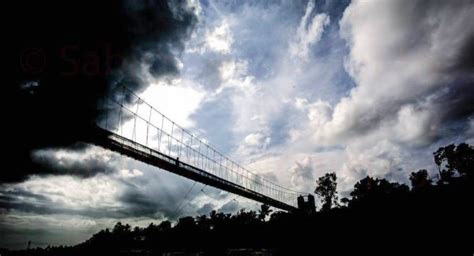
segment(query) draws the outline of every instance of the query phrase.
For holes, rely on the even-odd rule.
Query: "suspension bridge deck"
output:
[[[90,137],[85,139],[85,141],[119,153],[151,165],[204,184],[218,188],[271,206],[287,211],[296,211],[298,208],[272,198],[263,194],[227,180],[202,169],[179,160],[179,158],[173,158],[154,149],[141,144],[132,140],[109,131],[95,125]]]

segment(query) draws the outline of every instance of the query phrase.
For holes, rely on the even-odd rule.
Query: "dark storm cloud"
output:
[[[126,211],[128,216],[152,216],[161,210],[168,208],[166,207],[160,207],[160,205],[151,198],[137,191],[132,190],[128,190],[121,196],[120,201],[130,206]]]
[[[56,2],[16,1],[9,10],[12,25],[8,29],[7,44],[8,48],[7,57],[11,70],[5,74],[7,78],[2,107],[6,112],[3,122],[8,124],[5,132],[10,138],[4,146],[9,152],[0,182],[15,182],[20,181],[30,174],[40,171],[30,159],[30,152],[37,148],[67,146],[87,136],[87,130],[100,114],[100,100],[106,95],[117,98],[116,85],[124,85],[137,92],[147,86],[138,74],[140,64],[144,64],[147,68],[146,72],[153,77],[176,75],[178,71],[177,60],[184,46],[184,42],[192,31],[197,20],[194,10],[184,1],[74,1]]]
[[[146,167],[141,169],[144,175],[134,177],[130,180],[126,179],[121,180],[124,186],[116,200],[121,203],[122,207],[119,212],[125,216],[133,217],[165,218],[174,220],[186,214],[206,214],[210,212],[211,207],[215,210],[215,206],[210,202],[201,206],[197,201],[206,200],[213,202],[217,202],[226,199],[230,194],[224,193],[220,190],[191,181],[171,173],[158,171],[152,167]]]
[[[453,44],[448,51],[452,52],[453,57],[448,57],[442,65],[444,67],[439,71],[453,77],[442,88],[434,93],[436,99],[434,104],[435,108],[442,120],[450,125],[451,122],[464,122],[474,114],[474,29],[472,27],[456,26],[451,29],[457,29],[458,36],[457,38],[458,42]],[[438,14],[441,18],[445,15],[454,15],[458,12],[460,16],[458,22],[463,21],[474,21],[472,17],[474,13],[474,1],[460,1],[455,5],[450,5],[445,2],[440,3],[419,1],[417,5],[427,9],[427,14],[420,8],[416,10],[418,15],[427,19],[426,15],[431,13]],[[440,31],[426,29],[432,34],[425,35],[433,37]],[[438,21],[436,25],[441,26],[448,24],[442,24],[442,21]]]
[[[183,191],[175,191],[176,193],[174,197],[171,193],[160,193],[160,195],[154,195],[154,196],[146,194],[146,192],[140,191],[137,187],[136,189],[128,188],[123,193],[118,200],[126,206],[122,211],[125,216],[134,217],[156,217],[157,215],[164,216],[173,219],[177,217],[173,207],[175,203]]]
[[[464,42],[464,43],[460,49],[458,56],[456,59],[456,63],[453,65],[454,69],[454,70],[458,70],[472,73],[474,70],[474,34],[470,34]]]
[[[443,90],[435,96],[436,100],[435,104],[440,116],[442,116],[445,120],[450,122],[454,121],[454,122],[462,120],[463,121],[467,121],[469,117],[473,115],[474,111],[474,79],[463,79],[461,80],[455,80],[452,87],[447,90]]]
[[[194,199],[201,198],[208,200],[224,200],[229,195],[216,189],[208,187],[204,189],[204,185],[190,181],[171,173],[160,171],[153,167],[139,164],[140,171],[124,169],[113,174],[96,174],[89,177],[70,177],[47,176],[43,177],[33,176],[25,182],[14,184],[0,184],[0,215],[14,211],[26,213],[33,215],[53,215],[58,214],[80,216],[90,218],[106,219],[111,218],[138,218],[165,219],[175,220],[186,214],[193,214],[201,207],[203,212],[210,207],[194,203]],[[85,166],[89,165],[87,158],[82,157]],[[102,198],[99,200],[91,200],[91,197]],[[75,168],[65,168],[66,172]],[[53,166],[55,171],[62,171]],[[62,159],[60,162],[69,162]]]
[[[51,199],[50,197],[31,192],[23,188],[11,188],[0,187],[0,209],[7,210],[7,211],[14,210],[21,212],[43,215],[56,214],[79,215],[94,218],[113,217],[118,218],[122,218],[127,216],[117,209],[89,208],[73,209],[58,202]]]
[[[157,182],[174,174],[160,173],[153,174],[145,172],[145,176],[129,177],[121,177],[117,175],[98,176],[83,179],[74,177],[56,180],[64,183],[58,184],[47,178],[34,177],[28,180],[26,185],[18,184],[0,184],[0,212],[4,210],[9,211],[13,210],[36,215],[44,215],[59,214],[80,216],[94,218],[138,218],[145,217],[154,219],[159,218],[177,219],[189,207],[191,196],[199,195],[199,189],[197,185],[186,199],[184,196],[191,186],[191,182],[184,182],[181,178],[176,176],[171,184],[161,184]],[[87,195],[95,193],[96,185],[104,182],[111,182],[116,191],[108,191],[107,197],[97,202],[90,201],[86,205],[82,205],[82,200],[90,200]],[[71,198],[70,191],[56,190],[52,187],[59,185],[64,188],[75,189],[78,184],[82,184],[79,193],[76,198]],[[37,187],[44,187],[44,191],[37,191]],[[83,197],[81,193],[87,193]]]
[[[35,167],[43,174],[53,174],[62,175],[66,174],[73,175],[80,177],[92,177],[99,173],[111,173],[115,171],[115,165],[117,161],[121,156],[117,154],[109,154],[105,155],[96,153],[91,148],[91,146],[85,145],[80,147],[56,148],[43,149],[32,152],[31,157],[32,161],[35,163]],[[68,157],[59,157],[55,156],[60,152],[64,152],[70,156]]]
[[[184,42],[191,34],[197,22],[197,17],[194,11],[193,7],[189,6],[188,1],[124,1],[124,7],[125,13],[128,18],[127,27],[127,31],[131,41],[131,50],[126,59],[126,64],[113,73],[112,87],[117,84],[125,85],[133,90],[139,90],[144,86],[143,79],[140,75],[140,66],[144,65],[147,73],[156,78],[164,76],[172,77],[179,73],[178,60],[182,51],[184,50]]]

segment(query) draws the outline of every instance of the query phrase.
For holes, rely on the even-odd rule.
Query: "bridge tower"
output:
[[[301,195],[297,198],[298,209],[302,212],[309,214],[312,214],[316,212],[315,203],[315,199],[313,195],[309,194],[305,196]]]

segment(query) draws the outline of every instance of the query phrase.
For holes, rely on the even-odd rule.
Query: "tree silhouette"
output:
[[[448,183],[452,181],[452,179],[456,172],[460,175],[464,175],[471,176],[474,168],[474,148],[469,145],[465,143],[462,143],[457,146],[453,144],[444,147],[440,147],[437,151],[433,153],[435,162],[438,167],[440,175],[440,183]]]
[[[373,178],[369,176],[361,180],[355,184],[354,189],[350,194],[352,198],[351,202],[356,202],[366,200],[375,200],[390,196],[396,195],[398,194],[407,193],[409,190],[407,185],[396,183],[391,183],[385,179]]]
[[[261,221],[265,220],[266,217],[271,214],[272,210],[271,210],[269,205],[265,204],[262,204],[260,209],[258,213],[258,217]]]
[[[431,186],[432,180],[428,178],[428,171],[424,169],[422,169],[416,172],[412,172],[409,178],[411,182],[412,187],[414,191],[417,191],[425,189]]]
[[[332,208],[333,205],[337,205],[337,199],[338,201],[337,192],[337,183],[336,181],[337,177],[335,173],[331,173],[327,173],[316,181],[317,185],[315,191],[315,193],[321,197],[323,202],[324,202],[322,206],[322,211],[326,211]]]
[[[377,180],[369,176],[365,177],[367,178],[362,179],[359,181],[354,185],[354,189],[350,194],[352,197],[352,201],[360,201],[364,199],[369,197],[370,195],[374,194],[377,184]]]

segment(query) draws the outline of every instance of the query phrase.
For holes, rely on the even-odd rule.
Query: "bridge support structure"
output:
[[[84,139],[85,141],[119,153],[151,165],[171,172],[198,182],[224,190],[280,209],[291,212],[298,211],[298,208],[287,204],[229,181],[205,171],[201,169],[183,162],[179,161],[179,158],[173,158],[126,138],[96,126],[90,134],[89,138]]]

